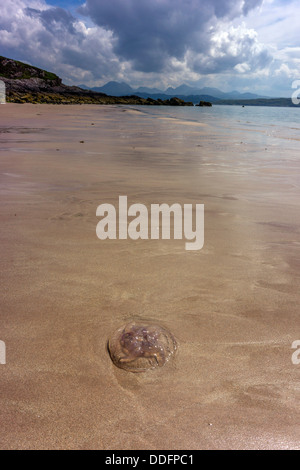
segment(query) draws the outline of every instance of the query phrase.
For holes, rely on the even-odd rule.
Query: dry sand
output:
[[[8,104],[0,107],[0,148],[1,260],[0,339],[7,343],[7,365],[0,365],[0,449],[300,449],[299,377],[300,367],[291,363],[291,342],[300,339],[299,319],[300,169],[299,152],[269,146],[268,137],[236,129],[220,134],[210,126],[182,126],[172,120],[156,119],[144,113],[120,107],[23,105]],[[187,252],[181,240],[101,241],[96,237],[96,207],[103,202],[117,203],[119,195],[127,195],[129,203],[205,203],[205,245],[201,251]],[[164,367],[141,374],[127,372],[113,366],[106,350],[106,341],[110,334],[130,318],[149,318],[170,329],[177,339],[179,347],[175,360]]]

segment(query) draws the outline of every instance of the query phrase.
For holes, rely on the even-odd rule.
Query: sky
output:
[[[184,83],[196,87],[213,86],[225,91],[253,92],[261,95],[291,97],[293,80],[300,80],[300,47],[299,0],[85,0],[0,0],[0,55],[28,63],[55,73],[61,77],[64,83],[71,85],[101,86],[111,80],[128,83],[134,88],[140,86],[156,87],[163,90],[170,86],[175,87]]]

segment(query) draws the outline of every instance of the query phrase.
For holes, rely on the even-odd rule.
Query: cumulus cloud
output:
[[[192,55],[190,60],[192,68],[200,73],[217,73],[226,72],[234,69],[240,72],[242,72],[264,68],[267,64],[271,62],[272,58],[269,52],[264,46],[260,44],[257,38],[257,33],[253,30],[247,29],[243,24],[237,27],[230,26],[227,28],[224,24],[212,33],[210,40],[210,46],[206,53],[196,54]]]
[[[42,1],[14,0],[5,0],[5,5],[0,7],[1,11],[0,22],[0,42],[2,55],[25,61],[38,66],[52,70],[60,74],[68,81],[76,80],[108,79],[113,75],[117,75],[120,69],[119,61],[113,51],[114,39],[111,32],[97,26],[87,27],[85,23],[74,17],[70,12],[58,7],[51,7]]]
[[[240,73],[242,73],[249,72],[250,70],[250,66],[246,63],[239,63],[234,66],[234,70],[235,70]]]
[[[159,87],[176,86],[182,83],[219,86],[228,91],[235,86],[243,91],[248,88],[255,92],[252,82],[267,94],[268,88],[278,83],[281,88],[290,86],[288,80],[300,70],[298,33],[291,32],[287,43],[285,30],[281,36],[285,38],[282,47],[272,42],[277,20],[284,17],[287,7],[277,0],[271,4],[265,0],[87,0],[77,11],[51,6],[44,0],[5,0],[0,3],[0,54],[50,70],[61,76],[65,83],[76,84],[85,83],[91,86],[101,85],[110,80],[125,81],[134,86],[142,85]],[[289,2],[289,18],[295,15],[295,0]],[[290,29],[285,20],[280,20],[280,30]]]
[[[283,63],[274,71],[274,75],[277,76],[284,78],[293,79],[300,78],[300,68],[291,68],[288,64],[284,63]]]
[[[251,10],[261,4],[262,0],[193,0],[112,0],[108,1],[86,0],[85,4],[79,10],[81,14],[89,16],[98,26],[111,30],[115,38],[114,51],[119,57],[132,62],[134,69],[146,72],[152,71],[161,73],[169,64],[171,58],[183,61],[187,52],[205,55],[209,55],[213,38],[213,33],[220,20],[224,21],[245,15]],[[249,38],[245,37],[238,38],[247,42]],[[194,61],[196,67],[199,68],[199,62]],[[204,72],[206,67],[204,63]]]

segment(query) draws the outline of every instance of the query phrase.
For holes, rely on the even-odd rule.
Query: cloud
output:
[[[159,87],[176,86],[182,83],[218,86],[228,91],[234,87],[242,90],[261,91],[269,95],[272,87],[287,94],[291,79],[300,69],[298,29],[296,24],[297,2],[293,0],[284,3],[280,0],[89,0],[76,12],[73,1],[59,3],[63,5],[72,5],[71,10],[47,4],[47,0],[4,0],[0,6],[0,54],[38,66],[57,73],[66,83],[73,84],[85,83],[91,86],[101,85],[110,80],[125,81],[134,86],[142,85]]]
[[[74,17],[67,11],[59,7],[47,9],[48,10],[40,10],[28,7],[23,10],[27,16],[39,19],[42,25],[52,34],[58,34],[64,31],[70,34],[74,34],[76,31],[74,25],[76,21]]]
[[[112,31],[115,38],[114,51],[116,55],[131,62],[135,70],[146,72],[163,72],[173,58],[183,62],[186,52],[198,54],[209,55],[214,31],[220,21],[228,21],[246,14],[251,10],[261,4],[262,0],[199,0],[112,0],[108,1],[89,0],[79,9],[80,13],[89,17],[99,26]],[[195,65],[200,72],[199,63],[194,61]],[[249,40],[245,37],[240,39]],[[204,72],[206,67],[204,63]]]
[[[1,11],[0,22],[0,34],[1,54],[10,57],[50,70],[62,75],[67,82],[96,79],[108,79],[113,75],[117,75],[121,67],[118,60],[113,51],[113,45],[114,41],[111,32],[97,26],[88,27],[81,21],[73,16],[70,12],[58,7],[51,7],[42,1],[14,0],[5,0],[5,5],[0,7]]]
[[[211,36],[210,47],[206,54],[194,55],[192,57],[193,64],[190,66],[195,70],[201,73],[218,73],[231,71],[234,69],[240,72],[255,70],[263,68],[271,62],[272,58],[270,53],[264,46],[260,44],[257,38],[257,34],[254,30],[247,29],[243,24],[237,27],[223,25],[216,30]]]
[[[246,63],[239,63],[234,66],[234,70],[235,70],[240,73],[242,73],[249,72],[250,70],[250,66]]]

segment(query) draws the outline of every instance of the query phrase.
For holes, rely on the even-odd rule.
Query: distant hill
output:
[[[169,87],[164,91],[157,88],[145,87],[140,87],[136,89],[132,88],[131,86],[124,82],[111,81],[101,87],[97,87],[91,88],[91,90],[108,94],[108,95],[121,96],[133,94],[139,96],[157,98],[162,96],[166,97],[175,96],[186,97],[186,99],[191,96],[199,96],[199,100],[203,97],[211,97],[219,99],[249,99],[268,98],[268,97],[250,93],[241,93],[237,91],[227,92],[223,92],[217,88],[211,87],[197,88],[184,84],[175,88]],[[83,88],[87,89],[86,85],[79,85]]]
[[[184,95],[176,94],[178,95],[174,95],[180,99],[197,104],[201,101],[210,101],[211,103],[215,103],[219,101],[219,99],[214,97],[215,96],[207,95]],[[174,96],[172,95],[168,95],[163,93],[156,93],[152,94],[148,93],[141,93],[135,92],[135,95],[145,99],[149,98],[157,100],[159,99],[164,100],[169,99]]]
[[[249,99],[266,98],[270,98],[268,97],[267,97],[251,93],[241,93],[237,91],[225,92],[223,92],[216,88],[206,87],[205,87],[201,89],[201,92],[204,93],[214,96],[217,98],[222,99]]]
[[[127,84],[123,82],[121,83],[113,81],[111,81],[101,87],[95,87],[91,89],[94,91],[99,92],[114,96],[121,96],[130,95],[134,94],[134,89],[130,86]]]
[[[270,98],[268,97],[259,95],[251,93],[241,93],[237,91],[227,92],[222,91],[217,88],[211,87],[198,88],[190,87],[187,85],[181,85],[181,86],[174,88],[169,87],[165,92],[167,94],[171,94],[192,95],[205,95],[212,96],[219,99],[249,99],[266,98]]]
[[[169,95],[175,94],[188,95],[205,95],[212,96],[216,98],[223,98],[227,97],[228,94],[216,88],[210,87],[199,88],[191,87],[187,85],[183,84],[175,88],[170,87],[166,89],[165,93]],[[228,97],[231,97],[231,93],[230,96]]]
[[[127,92],[143,99],[160,100],[166,100],[175,96],[180,99],[186,101],[191,102],[195,105],[202,101],[207,101],[214,104],[225,105],[252,106],[295,107],[289,98],[272,98],[251,93],[241,93],[235,90],[231,92],[223,92],[217,88],[211,87],[205,87],[200,89],[194,88],[184,84],[174,88],[170,87],[163,91],[156,88],[142,87],[134,89],[125,83],[110,82],[102,87],[92,88],[93,91],[104,92],[108,93],[112,90],[115,96],[120,96]]]

